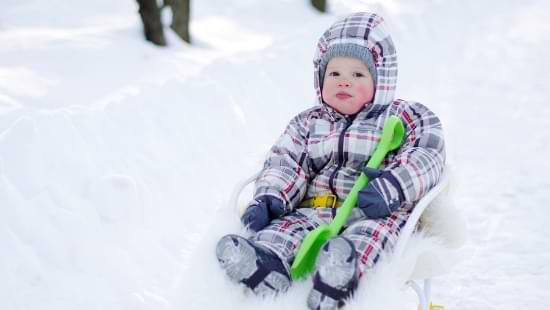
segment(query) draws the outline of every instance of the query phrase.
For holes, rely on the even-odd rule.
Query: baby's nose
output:
[[[350,84],[349,80],[345,79],[341,80],[340,80],[338,84],[339,84],[340,87],[349,87],[350,85]]]

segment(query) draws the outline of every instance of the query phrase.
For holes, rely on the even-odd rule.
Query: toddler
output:
[[[232,280],[242,283],[257,294],[278,293],[287,290],[291,284],[290,267],[306,234],[322,224],[330,224],[343,201],[362,171],[370,178],[368,185],[359,192],[357,205],[339,236],[330,240],[321,248],[313,275],[313,287],[306,301],[311,309],[334,309],[342,307],[357,288],[360,279],[372,269],[383,254],[395,245],[401,228],[406,222],[417,201],[438,182],[445,165],[444,141],[440,121],[434,113],[419,103],[394,98],[397,78],[397,58],[394,45],[380,16],[370,13],[355,13],[339,20],[323,34],[317,45],[314,61],[314,78],[318,104],[294,117],[269,152],[262,171],[255,184],[254,196],[242,217],[243,224],[256,233],[248,239],[235,235],[226,235],[217,243],[216,254],[223,269]],[[391,115],[399,116],[406,128],[405,140],[399,149],[389,153],[379,169],[364,168],[381,138],[384,121]]]

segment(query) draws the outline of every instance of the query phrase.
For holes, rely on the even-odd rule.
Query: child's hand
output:
[[[395,177],[388,171],[369,168],[365,168],[364,172],[369,177],[369,182],[367,186],[358,193],[357,205],[368,218],[372,219],[383,218],[389,216],[394,211],[398,209],[404,199],[402,191]]]
[[[271,220],[280,217],[284,212],[284,203],[279,199],[275,197],[271,196],[261,196],[256,199],[250,204],[241,218],[244,225],[250,227],[248,228],[256,232],[262,229],[269,224]]]

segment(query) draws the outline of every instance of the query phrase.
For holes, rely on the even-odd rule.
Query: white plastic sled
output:
[[[450,183],[448,169],[446,169],[438,184],[427,193],[423,197],[416,205],[404,227],[401,230],[399,239],[392,253],[392,259],[398,259],[403,258],[406,249],[413,235],[421,230],[425,226],[431,226],[429,222],[434,220],[432,216],[427,215],[431,205],[437,205],[438,209],[446,204],[438,201],[448,189]],[[444,272],[448,270],[448,263],[443,260],[436,253],[431,252],[420,254],[413,269],[404,285],[413,289],[418,297],[418,310],[444,309],[444,306],[432,304],[431,300],[432,277]],[[241,216],[244,211],[245,204],[239,204],[240,197],[247,186],[255,181],[259,174],[259,172],[240,182],[234,187],[230,200],[230,205],[235,207],[236,212]],[[455,224],[460,224],[458,228],[448,228],[456,230],[452,234],[458,233],[462,235],[465,228],[462,222],[455,220]],[[455,214],[457,218],[461,219],[461,214]],[[458,210],[452,210],[451,213],[456,213]],[[450,216],[448,211],[445,216]],[[458,242],[462,244],[463,240]]]

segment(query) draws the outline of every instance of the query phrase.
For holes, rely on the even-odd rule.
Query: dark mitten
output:
[[[283,215],[285,211],[284,204],[281,200],[273,196],[261,196],[251,202],[247,208],[241,219],[244,225],[249,227],[252,230],[256,232],[262,229],[269,224],[272,219],[278,218]]]
[[[369,177],[369,182],[367,186],[358,193],[358,198],[357,205],[368,218],[373,219],[383,218],[389,216],[393,211],[397,210],[404,200],[403,192],[398,182],[390,172],[371,168],[365,168],[364,172]]]

